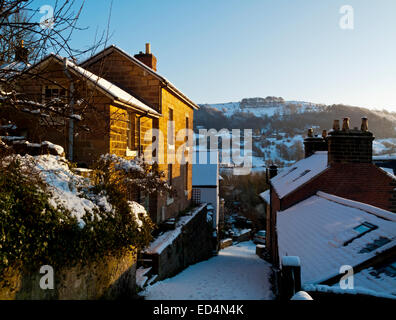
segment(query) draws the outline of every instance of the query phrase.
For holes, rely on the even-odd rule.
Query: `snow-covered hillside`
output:
[[[263,99],[258,101],[259,102],[253,100],[258,99],[262,99],[260,98],[255,98],[251,99],[244,99],[240,102],[232,102],[216,104],[206,104],[203,106],[214,108],[220,111],[225,115],[229,117],[239,112],[244,113],[251,113],[256,116],[259,117],[267,116],[270,117],[276,114],[282,115],[287,114],[310,112],[314,112],[323,109],[323,105],[316,104],[308,102],[300,101],[271,101]]]
[[[242,129],[251,128],[253,132],[252,164],[255,171],[262,170],[270,163],[275,163],[279,166],[288,165],[302,158],[304,154],[303,140],[306,136],[308,128],[313,128],[315,133],[321,135],[323,130],[330,130],[334,119],[342,120],[343,117],[350,117],[351,127],[360,126],[361,117],[369,117],[370,129],[376,137],[373,144],[373,155],[396,154],[396,113],[341,105],[334,105],[330,106],[303,101],[286,101],[279,97],[268,97],[266,98],[246,98],[238,102],[234,102],[210,104],[201,104],[201,109],[195,113],[194,118],[196,129],[204,128],[208,129],[215,128]],[[221,153],[230,154],[231,150],[224,150],[224,145]],[[234,165],[231,160],[230,166]]]

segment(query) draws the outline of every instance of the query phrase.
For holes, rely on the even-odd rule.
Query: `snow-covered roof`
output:
[[[393,154],[389,154],[379,155],[373,156],[373,160],[381,161],[382,160],[396,160],[396,155],[395,153]]]
[[[377,268],[369,267],[371,268],[364,269],[358,273],[354,274],[354,282],[358,288],[362,288],[366,289],[371,290],[377,293],[384,293],[392,295],[394,300],[396,297],[396,277],[388,274],[384,267]],[[390,268],[390,264],[384,266]]]
[[[35,68],[44,63],[50,59],[54,59],[56,61],[60,63],[64,63],[66,61],[67,67],[71,70],[87,79],[91,82],[97,87],[112,97],[116,102],[120,102],[136,108],[141,111],[146,112],[157,117],[161,115],[156,111],[139,100],[135,97],[130,94],[107,80],[98,76],[68,60],[64,60],[61,56],[51,53],[51,54],[36,64],[25,70],[25,72],[33,68]]]
[[[270,189],[269,189],[265,191],[260,194],[260,196],[263,200],[269,204],[270,202]]]
[[[16,62],[6,63],[0,66],[0,78],[7,79],[13,77],[13,76],[18,74],[22,71],[30,67],[30,64],[26,64],[25,62],[18,61],[14,61]]]
[[[297,162],[291,166],[284,169],[279,172],[278,175],[271,179],[271,183],[279,197],[282,198],[292,192],[324,171],[328,168],[327,161],[327,151],[318,151],[309,157],[301,160]]]
[[[100,52],[89,58],[79,64],[81,66],[91,63],[99,59],[104,55],[111,53],[114,49],[120,53],[128,59],[134,63],[138,65],[153,75],[160,80],[174,91],[184,99],[189,105],[195,109],[199,109],[199,106],[182,93],[176,86],[167,79],[158,73],[136,58],[123,50],[117,46],[113,44],[106,48]]]
[[[391,168],[380,167],[380,169],[386,173],[387,175],[391,177],[391,178],[396,180],[396,177],[394,173],[394,170]]]
[[[194,152],[195,158],[192,170],[192,183],[193,187],[198,186],[218,186],[219,182],[219,171],[218,154],[218,150],[212,150],[210,151],[200,151]],[[217,162],[213,161],[213,160],[217,159]]]
[[[384,251],[396,245],[396,214],[368,205],[324,193],[319,191],[317,194],[277,214],[277,224],[279,251],[279,256],[298,256],[301,261],[302,283],[319,283],[339,274],[340,267],[344,265],[356,266]]]

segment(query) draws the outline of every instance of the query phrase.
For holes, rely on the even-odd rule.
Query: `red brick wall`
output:
[[[396,193],[394,190],[396,186],[396,182],[389,176],[375,165],[370,163],[361,163],[349,164],[335,163],[331,167],[315,178],[282,199],[279,198],[274,189],[272,189],[271,198],[271,209],[270,226],[267,226],[267,233],[269,250],[272,260],[275,264],[279,263],[276,224],[276,212],[285,210],[297,203],[314,195],[319,191],[357,201],[378,207],[390,211],[396,212]]]
[[[338,163],[333,165],[320,175],[292,193],[282,199],[282,203],[281,210],[285,210],[296,203],[301,201],[313,195],[318,191],[321,191],[349,199],[365,203],[387,210],[392,210],[391,196],[394,188],[391,184],[393,179],[373,164],[364,163],[356,164],[344,164]]]

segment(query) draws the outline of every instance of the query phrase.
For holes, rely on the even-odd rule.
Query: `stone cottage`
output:
[[[193,128],[193,111],[199,107],[166,79],[157,73],[157,60],[150,50],[150,45],[146,44],[146,52],[132,56],[113,45],[107,48],[80,64],[57,55],[51,54],[10,79],[24,94],[18,98],[19,108],[2,108],[0,118],[10,121],[18,127],[19,133],[32,142],[50,141],[63,147],[68,159],[83,167],[88,167],[102,154],[110,153],[127,158],[151,155],[160,159],[159,168],[165,173],[165,177],[174,188],[177,195],[171,198],[154,194],[148,195],[136,191],[133,198],[144,205],[148,210],[153,221],[158,224],[167,219],[173,217],[190,206],[192,194],[192,166],[189,155],[189,138],[185,131]],[[176,158],[176,154],[181,148],[185,161],[181,163]],[[161,134],[157,137],[151,130],[158,129]],[[40,103],[35,109],[34,102]],[[178,132],[185,134],[179,138]],[[153,149],[154,141],[158,147]],[[45,104],[45,110],[39,105]]]

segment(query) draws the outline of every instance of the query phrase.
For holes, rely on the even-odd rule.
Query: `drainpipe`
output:
[[[137,123],[138,127],[138,156],[140,157],[142,153],[141,150],[141,118],[146,117],[147,117],[148,113],[148,112],[142,115],[138,116],[137,115],[138,125]]]
[[[74,111],[74,91],[75,93],[74,83],[73,79],[68,70],[67,63],[67,58],[64,58],[64,72],[67,77],[70,81],[69,93],[70,97],[70,116],[72,116]],[[69,122],[69,126],[68,137],[69,135],[68,144],[68,157],[69,161],[73,161],[74,136],[74,121],[72,117],[70,117]]]

